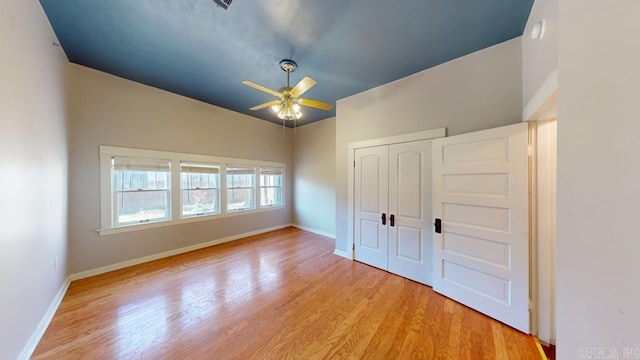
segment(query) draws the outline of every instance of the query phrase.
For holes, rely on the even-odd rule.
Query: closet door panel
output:
[[[387,224],[388,212],[388,147],[384,146],[355,149],[355,180],[354,243],[354,256],[355,260],[386,270],[387,270],[388,242]],[[383,213],[385,217],[384,224],[382,219]]]
[[[432,285],[432,236],[430,223],[431,219],[431,190],[432,186],[431,163],[431,140],[420,141],[391,145],[389,147],[389,212],[393,217],[393,222],[389,222],[389,246],[388,271],[424,284]]]

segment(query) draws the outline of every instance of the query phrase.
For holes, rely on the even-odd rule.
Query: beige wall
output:
[[[334,117],[297,128],[294,140],[294,206],[293,223],[302,227],[312,229],[328,235],[335,235],[335,141],[336,135],[335,131],[336,121]]]
[[[638,43],[637,17],[640,12],[640,2],[633,0],[609,2],[594,0],[560,0],[559,74],[557,236],[557,359],[594,358],[634,358],[640,346],[640,282],[638,278],[640,258],[640,237],[632,225],[638,224],[640,197],[640,169],[638,157],[640,153],[640,118],[637,105],[640,92],[640,50]],[[604,355],[597,355],[600,348]]]
[[[442,127],[447,127],[449,136],[458,134],[520,122],[522,107],[522,48],[521,37],[511,40],[404,78],[338,101],[336,127],[336,250],[347,252],[347,178],[348,174],[347,143],[389,136]]]
[[[284,132],[281,126],[267,122],[77,65],[69,64],[70,162],[70,219],[69,234],[71,247],[70,258],[70,272],[75,273],[239,234],[291,223],[292,145],[290,128]],[[106,145],[283,162],[287,164],[286,208],[259,213],[103,236],[99,236],[96,232],[100,225],[99,175],[99,145]]]
[[[0,282],[0,359],[16,359],[26,346],[66,278],[67,228],[67,133],[65,99],[65,68],[67,60],[60,47],[51,46],[56,39],[40,5],[37,0],[0,0],[0,167],[3,173],[0,179]]]
[[[533,5],[531,12],[522,37],[523,51],[523,105],[526,106],[531,100],[546,80],[558,66],[558,30],[559,26],[558,17],[558,0],[536,0]],[[545,18],[545,33],[542,39],[537,40],[531,39],[530,34],[534,24]]]

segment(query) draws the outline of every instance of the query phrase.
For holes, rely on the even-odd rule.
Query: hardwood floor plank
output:
[[[501,324],[491,322],[491,328],[493,337],[494,349],[496,356],[496,360],[502,360],[510,358],[507,353],[507,349],[505,341],[502,333],[502,329]]]
[[[404,318],[409,311],[411,302],[417,294],[417,287],[411,285],[414,284],[408,280],[401,283],[396,290],[397,293],[408,291],[408,296],[402,297],[394,297],[389,300],[389,306],[386,310],[386,315],[382,323],[378,328],[374,336],[371,340],[366,350],[363,355],[363,358],[393,358],[391,352],[393,346],[397,336],[390,336],[390,334],[399,334]]]
[[[461,339],[462,321],[462,317],[463,309],[456,305],[454,301],[447,299],[445,302],[445,311],[451,314],[450,330],[448,334],[448,339],[446,348],[447,354],[444,358],[455,359],[460,358],[461,350]]]
[[[65,297],[33,355],[33,359],[359,359],[537,359],[539,355],[532,338],[436,293],[428,287],[369,266],[333,255],[334,240],[293,228],[288,228],[151,262],[72,282]]]
[[[401,358],[421,359],[434,358],[436,347],[436,343],[430,328],[426,324],[433,319],[434,312],[430,310],[437,306],[437,298],[432,298],[422,293],[423,288],[418,288],[418,293],[413,298],[417,300],[412,315],[408,320],[407,332],[402,343],[399,354]],[[424,337],[428,334],[432,335]]]

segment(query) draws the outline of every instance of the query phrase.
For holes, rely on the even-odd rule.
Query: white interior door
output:
[[[431,195],[432,189],[431,160],[431,140],[420,141],[391,145],[389,147],[389,217],[393,216],[389,221],[389,238],[388,271],[427,285],[432,285],[432,234],[431,227],[432,215]]]
[[[529,229],[528,206],[528,124],[522,123],[504,127],[433,140],[433,217],[441,219],[441,233],[434,232],[434,250],[433,289],[442,294],[492,317],[525,333],[529,333]]]
[[[388,146],[381,146],[377,147],[355,149],[355,190],[354,235],[354,259],[387,271],[388,241],[387,227],[388,209]],[[384,225],[382,219],[382,213],[385,217]]]

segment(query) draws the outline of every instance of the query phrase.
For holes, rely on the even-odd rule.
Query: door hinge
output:
[[[354,169],[356,166],[356,162],[354,159],[353,164]]]
[[[352,250],[356,251],[355,250],[355,243],[353,243],[352,246]]]
[[[527,155],[530,156],[534,155],[534,147],[529,145],[527,148]]]
[[[530,311],[534,311],[535,309],[535,303],[534,305],[533,301],[529,300],[528,305],[529,312]]]

